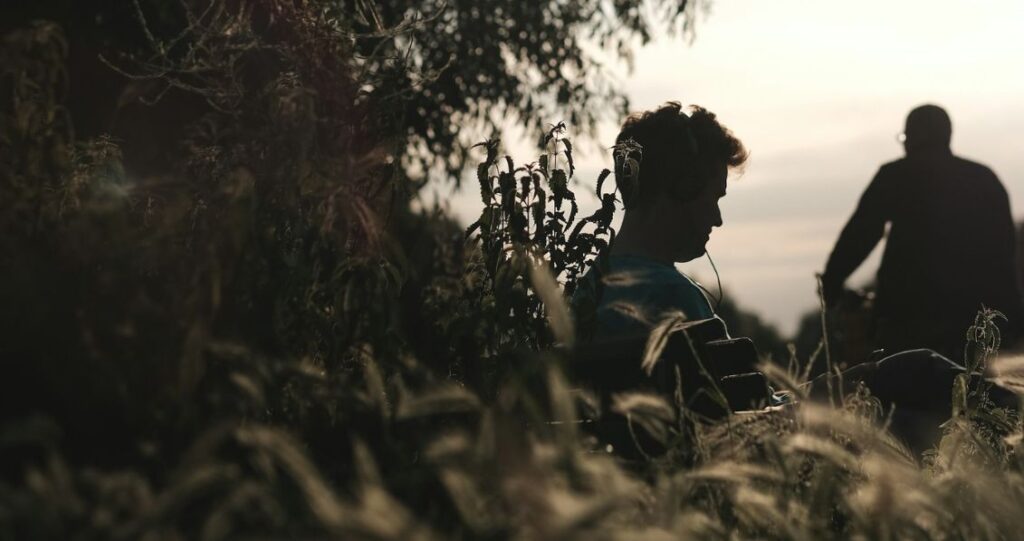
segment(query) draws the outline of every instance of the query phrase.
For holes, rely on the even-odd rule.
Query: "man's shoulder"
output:
[[[879,170],[889,170],[898,168],[903,166],[906,161],[906,157],[902,157],[884,163],[880,166]]]
[[[962,170],[978,177],[986,177],[992,179],[999,179],[992,169],[985,165],[959,156],[954,156],[953,158],[958,167]]]
[[[906,157],[902,157],[883,163],[879,168],[878,175],[891,174],[897,174],[906,169],[908,165],[908,161]]]
[[[698,318],[708,317],[713,313],[703,293],[696,284],[673,266],[642,258],[612,256],[609,261],[609,272],[603,279],[604,288],[601,303],[602,307],[620,303],[625,303],[639,308],[651,316],[651,321],[656,320],[658,315],[668,310],[680,310],[691,317]]]
[[[608,281],[628,285],[653,282],[686,282],[686,277],[673,266],[639,257],[625,256],[613,256],[609,258],[608,273]]]
[[[906,158],[899,158],[882,164],[879,168],[875,176],[876,182],[880,180],[884,181],[885,179],[902,177],[906,170],[907,164]]]
[[[959,176],[999,183],[998,176],[986,165],[955,155],[950,155],[944,169]],[[915,174],[917,165],[905,156],[885,163],[880,166],[877,176],[882,177],[898,177]]]

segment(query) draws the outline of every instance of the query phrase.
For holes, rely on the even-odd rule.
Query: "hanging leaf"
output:
[[[596,194],[601,197],[602,188],[605,181],[611,172],[609,169],[603,169],[599,175],[596,186]]]
[[[573,176],[575,171],[574,164],[573,156],[572,154],[573,150],[571,142],[567,139],[563,139],[562,142],[565,147],[564,153],[567,159],[569,167],[569,177]]]

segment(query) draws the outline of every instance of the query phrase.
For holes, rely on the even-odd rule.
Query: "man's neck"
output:
[[[952,152],[950,146],[927,146],[929,147],[909,148],[906,149],[906,156],[910,158],[915,158],[922,157],[926,158],[951,156]]]
[[[611,256],[630,256],[647,258],[668,265],[674,264],[671,254],[664,244],[661,236],[664,232],[647,231],[642,225],[625,219],[610,250]]]

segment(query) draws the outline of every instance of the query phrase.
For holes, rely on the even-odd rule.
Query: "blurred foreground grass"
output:
[[[914,456],[884,430],[886,414],[861,390],[827,407],[803,402],[797,407],[734,415],[684,437],[677,428],[678,411],[659,397],[626,393],[615,402],[639,430],[655,433],[669,444],[666,455],[643,462],[624,462],[586,432],[585,395],[563,376],[566,349],[581,321],[570,319],[562,297],[608,245],[615,191],[596,215],[576,219],[571,147],[560,126],[551,128],[541,160],[518,167],[491,142],[478,172],[484,211],[468,237],[439,210],[411,214],[393,164],[396,144],[382,115],[399,95],[336,99],[340,92],[359,96],[360,76],[336,58],[353,58],[350,41],[327,14],[298,9],[277,14],[291,32],[271,38],[246,31],[236,12],[205,20],[187,56],[157,55],[132,72],[146,83],[203,72],[201,94],[210,103],[191,113],[166,169],[141,172],[121,153],[126,141],[108,137],[77,138],[65,107],[67,43],[59,27],[43,22],[3,37],[0,185],[3,415],[0,442],[0,539],[827,539],[1017,539],[1024,533],[1020,419],[985,402],[983,388],[963,388],[940,445],[923,457]],[[1010,359],[997,366],[999,383],[1017,392],[1024,388],[1020,362]],[[802,394],[798,373],[764,365],[775,384]]]

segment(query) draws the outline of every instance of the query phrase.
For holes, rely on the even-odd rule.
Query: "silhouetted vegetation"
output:
[[[682,469],[672,455],[643,464],[622,464],[576,422],[586,397],[563,376],[562,364],[575,336],[564,296],[611,239],[616,194],[594,179],[605,204],[593,216],[576,216],[572,147],[563,125],[548,126],[546,119],[566,116],[585,129],[622,94],[601,80],[578,41],[589,30],[625,56],[630,36],[647,37],[649,27],[631,2],[460,3],[187,1],[176,2],[42,2],[9,8],[0,53],[0,354],[0,539],[197,539],[258,538],[420,539],[597,538],[1013,538],[1022,504],[1019,419],[985,401],[985,389],[958,379],[957,406],[941,445],[921,462],[878,426],[885,416],[861,390],[833,408],[815,407],[731,416],[729,422],[701,427],[697,467]],[[468,155],[476,162],[484,211],[468,233],[439,210],[410,211],[414,162],[458,168]],[[546,142],[534,163],[503,156],[496,140],[468,150],[456,128],[493,111],[518,113]],[[624,393],[619,404],[644,430],[671,432],[675,412],[659,397]],[[980,325],[976,362],[986,364],[998,348],[989,327]],[[765,364],[772,381],[802,397],[797,374]],[[652,2],[686,26],[695,3]],[[1000,383],[1020,390],[1020,367],[1007,363]],[[759,327],[738,314],[733,333]]]

